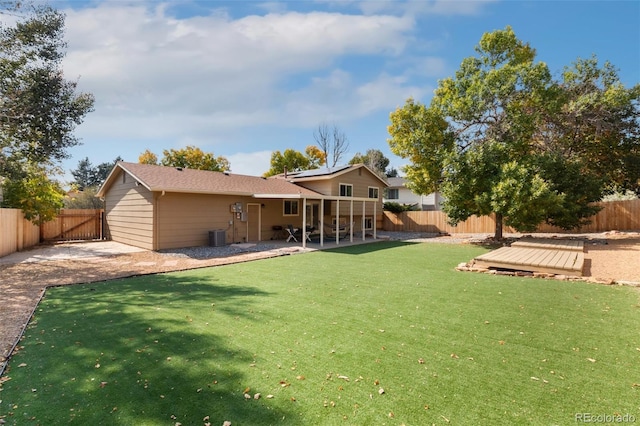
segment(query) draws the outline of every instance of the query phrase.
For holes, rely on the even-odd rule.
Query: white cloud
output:
[[[302,13],[292,12],[248,16],[235,20],[219,9],[209,15],[178,19],[171,17],[163,5],[150,9],[138,4],[131,6],[119,3],[101,3],[96,7],[65,11],[69,49],[63,67],[68,78],[80,77],[80,89],[96,95],[96,116],[87,120],[82,133],[87,137],[126,133],[129,138],[206,138],[232,128],[279,123],[294,110],[289,122],[295,126],[312,114],[328,113],[337,108],[343,117],[358,116],[359,112],[348,105],[349,100],[358,103],[356,87],[350,87],[348,77],[330,69],[338,59],[346,55],[393,56],[403,51],[415,23],[411,19],[386,15],[364,16],[320,12]],[[292,78],[302,87],[291,92],[287,86]],[[312,92],[314,96],[306,99],[300,96]],[[319,90],[332,89],[323,95]]]
[[[230,161],[232,173],[253,176],[259,176],[266,172],[270,169],[272,151],[257,151],[255,152],[247,152],[249,153],[242,152],[227,156],[225,157]]]

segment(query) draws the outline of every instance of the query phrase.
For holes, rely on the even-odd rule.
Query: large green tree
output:
[[[325,153],[318,147],[314,145],[310,145],[305,148],[305,153],[300,152],[293,149],[287,149],[283,152],[277,151],[272,152],[269,170],[262,175],[266,177],[272,176],[283,173],[286,171],[295,171],[316,169],[325,163]]]
[[[157,164],[172,167],[180,167],[200,170],[217,171],[221,172],[230,170],[230,163],[224,156],[216,156],[210,152],[203,152],[200,148],[193,146],[186,146],[185,148],[179,149],[175,149],[163,150],[163,155],[158,164],[158,159],[156,155],[149,150],[145,150],[139,157],[140,164]]]
[[[104,182],[115,165],[118,161],[122,161],[122,159],[119,155],[113,162],[107,162],[101,163],[96,166],[92,164],[88,157],[86,157],[78,162],[78,167],[70,172],[75,179],[71,183],[76,189],[83,191],[89,188],[97,188]]]
[[[13,25],[0,24],[0,174],[5,180],[5,196],[4,205],[8,207],[23,208],[29,217],[44,219],[49,216],[50,206],[54,209],[59,205],[57,198],[48,196],[53,192],[46,190],[57,186],[51,179],[58,171],[61,160],[69,157],[68,149],[80,143],[73,132],[93,108],[94,99],[91,94],[77,92],[77,81],[64,79],[61,62],[65,54],[66,44],[64,40],[64,14],[48,6],[37,6],[31,9],[16,9],[11,13],[19,18]]]
[[[397,173],[394,168],[388,169],[390,161],[379,149],[368,149],[363,155],[359,152],[354,155],[354,156],[349,162],[349,164],[364,164],[381,177],[383,178],[395,176]]]
[[[477,56],[466,58],[454,77],[440,81],[430,105],[426,106],[409,99],[404,106],[391,113],[388,140],[392,152],[411,161],[405,170],[411,189],[424,194],[439,190],[446,199],[443,207],[453,224],[475,215],[496,214],[496,238],[501,239],[503,223],[522,231],[530,231],[543,222],[569,229],[579,226],[598,210],[591,203],[599,200],[608,188],[625,188],[637,185],[640,174],[633,168],[640,160],[638,133],[638,86],[626,90],[609,64],[600,69],[595,59],[577,61],[573,68],[567,68],[561,81],[554,81],[546,65],[535,61],[535,49],[517,39],[511,27],[485,34],[476,48]]]

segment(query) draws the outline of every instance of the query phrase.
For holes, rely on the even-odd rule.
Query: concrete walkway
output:
[[[136,247],[112,241],[89,241],[85,242],[64,243],[49,245],[36,246],[28,250],[17,252],[11,254],[0,258],[0,265],[5,264],[31,263],[45,261],[69,260],[76,259],[89,259],[103,256],[107,256],[139,252],[143,252],[147,250]]]

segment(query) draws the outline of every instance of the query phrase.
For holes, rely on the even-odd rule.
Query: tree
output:
[[[321,123],[314,132],[314,139],[316,140],[318,148],[323,152],[326,165],[331,168],[335,167],[346,152],[348,151],[349,145],[345,134],[334,124],[331,130],[326,123]]]
[[[138,161],[141,164],[159,165],[158,159],[156,154],[147,149],[139,156]]]
[[[425,194],[439,189],[446,200],[443,208],[454,225],[472,215],[496,214],[495,239],[502,238],[502,222],[522,231],[531,231],[542,221],[568,230],[583,225],[597,210],[591,203],[600,199],[608,184],[628,186],[637,181],[639,175],[628,165],[640,162],[638,134],[638,86],[625,90],[610,66],[599,69],[596,61],[578,61],[573,69],[566,69],[561,82],[554,82],[547,67],[543,62],[535,62],[535,49],[517,39],[511,28],[484,34],[476,48],[478,56],[466,58],[455,75],[440,82],[429,107],[409,99],[404,106],[390,114],[389,141],[392,152],[412,161],[405,170],[411,190]],[[612,168],[594,167],[594,161],[611,161]]]
[[[324,154],[317,146],[311,145],[306,147],[305,154],[292,149],[286,149],[283,154],[279,151],[274,151],[271,156],[271,168],[262,176],[267,177],[277,175],[285,172],[285,170],[290,171],[295,171],[315,169],[324,164]]]
[[[93,110],[94,97],[90,94],[76,92],[77,81],[65,80],[61,66],[66,46],[64,39],[64,15],[48,6],[34,7],[29,14],[21,15],[17,8],[12,14],[19,18],[15,25],[0,28],[0,176],[6,177],[5,190],[5,206],[23,209],[34,221],[42,221],[49,217],[49,212],[61,206],[57,195],[57,186],[48,176],[59,172],[58,165],[62,159],[69,158],[68,149],[80,143],[73,133],[76,126],[81,124],[86,114]],[[24,191],[34,191],[31,195]]]
[[[349,162],[349,164],[364,164],[382,178],[386,178],[388,175],[387,167],[389,166],[390,161],[380,150],[376,149],[368,149],[365,154],[361,154],[360,152],[356,153],[353,158]]]
[[[113,162],[107,162],[94,166],[92,164],[87,157],[79,161],[77,169],[71,171],[71,173],[75,179],[71,184],[82,192],[87,188],[97,187],[101,185],[106,179],[116,163],[123,160],[119,155]]]
[[[579,59],[569,67],[565,67],[561,81],[556,83],[553,89],[558,93],[559,101],[552,105],[545,118],[543,137],[539,137],[539,142],[546,151],[556,151],[567,157],[579,157],[589,164],[599,164],[603,167],[594,167],[589,171],[605,181],[607,193],[630,190],[640,194],[640,130],[639,119],[640,85],[627,89],[621,84],[617,71],[610,63],[606,62],[600,67],[597,58],[592,57],[588,59]]]
[[[98,187],[94,186],[95,187],[88,187],[81,191],[71,191],[67,193],[64,199],[64,208],[69,209],[104,209],[104,202],[100,198],[96,196]]]
[[[36,8],[32,14],[12,27],[4,27],[0,34],[0,174],[11,178],[16,172],[20,174],[20,164],[27,162],[36,164],[55,165],[59,161],[68,157],[67,149],[80,143],[72,131],[83,121],[85,115],[93,109],[94,98],[91,94],[76,93],[77,81],[65,81],[60,64],[67,44],[63,41],[64,29],[64,14],[46,6]]]
[[[173,149],[167,150],[163,150],[163,158],[159,161],[160,165],[172,167],[179,167],[200,170],[217,171],[221,172],[230,170],[230,163],[226,158],[221,156],[215,157],[213,153],[206,153],[199,148],[194,146],[188,146],[180,150]],[[140,164],[158,164],[157,160],[157,156],[148,150],[147,150],[140,155],[139,160]]]
[[[38,168],[35,166],[30,166],[25,178],[6,180],[3,185],[4,199],[2,204],[5,207],[21,208],[25,218],[39,225],[48,221],[52,220],[57,216],[58,212],[64,205],[64,199],[65,193],[58,183],[49,179],[47,170],[43,168]]]

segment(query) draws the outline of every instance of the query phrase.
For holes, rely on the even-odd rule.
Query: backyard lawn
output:
[[[476,246],[385,242],[204,269],[48,289],[6,373],[0,394],[0,419],[8,425],[52,424],[161,425],[243,425],[284,424],[289,425],[574,424],[577,416],[632,416],[640,422],[640,292],[635,288],[457,272],[453,268],[486,250]]]

